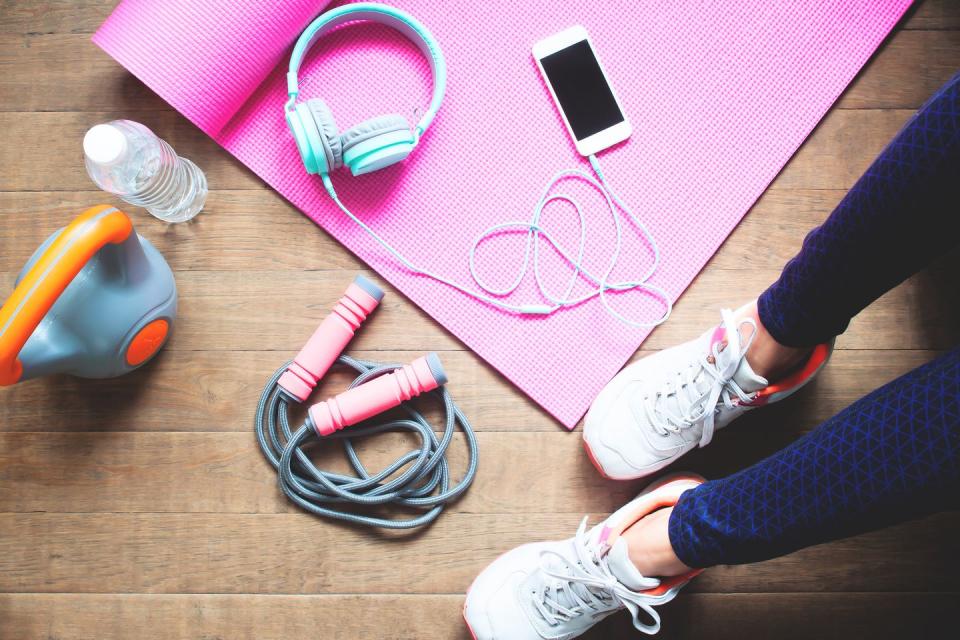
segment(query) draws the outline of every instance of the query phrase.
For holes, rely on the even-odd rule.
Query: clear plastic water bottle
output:
[[[86,134],[83,141],[86,169],[93,181],[102,189],[118,196],[128,203],[145,208],[156,217],[167,222],[183,222],[191,219],[203,208],[207,194],[207,182],[204,174],[193,162],[178,156],[170,146],[144,125],[128,120],[115,120],[108,123],[94,126]]]

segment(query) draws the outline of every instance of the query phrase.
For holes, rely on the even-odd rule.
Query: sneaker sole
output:
[[[581,438],[583,446],[589,460],[600,476],[608,480],[624,482],[640,480],[656,475],[675,463],[683,454],[672,460],[666,460],[663,464],[643,473],[643,475],[634,475],[627,477],[614,477],[606,473],[593,452],[588,442],[585,438]]]
[[[606,473],[598,461],[589,444],[585,438],[581,438],[582,443],[588,458],[601,477],[609,480],[613,479]]]

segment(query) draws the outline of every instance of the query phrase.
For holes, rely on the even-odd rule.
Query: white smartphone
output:
[[[589,156],[625,140],[630,136],[632,129],[597,57],[585,28],[578,25],[539,41],[533,46],[533,55],[579,153],[584,156]]]

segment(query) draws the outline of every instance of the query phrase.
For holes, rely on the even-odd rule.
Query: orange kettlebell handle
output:
[[[0,386],[12,385],[21,379],[23,367],[17,356],[40,322],[73,279],[94,255],[105,245],[123,243],[130,235],[134,227],[126,214],[109,205],[98,205],[87,210],[75,219],[49,246],[25,275],[0,310]]]

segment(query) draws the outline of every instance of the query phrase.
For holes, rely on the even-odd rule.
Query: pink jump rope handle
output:
[[[316,330],[279,379],[278,385],[294,398],[302,402],[306,400],[313,390],[353,337],[357,329],[382,300],[383,292],[377,285],[362,276],[357,276],[333,309]]]
[[[447,378],[437,354],[430,353],[401,368],[346,391],[326,401],[315,404],[309,410],[309,419],[319,436],[325,436],[395,407],[414,397],[437,388],[447,382]]]

